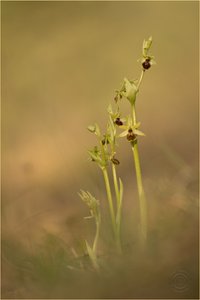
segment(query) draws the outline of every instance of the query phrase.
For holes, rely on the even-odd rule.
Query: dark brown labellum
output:
[[[132,132],[128,132],[127,136],[127,140],[130,141],[132,141],[136,139],[137,135]]]
[[[143,68],[146,70],[150,68],[151,67],[150,60],[148,57],[142,64]]]
[[[118,165],[120,164],[119,160],[115,158],[112,158],[111,160],[113,164]]]
[[[123,123],[120,119],[119,117],[117,118],[116,119],[114,123],[119,126],[123,125]]]

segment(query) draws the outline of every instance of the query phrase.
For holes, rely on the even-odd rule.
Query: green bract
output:
[[[134,105],[136,99],[136,95],[138,91],[136,84],[134,82],[130,81],[126,78],[124,78],[124,89],[122,93],[124,97],[125,97],[129,100],[132,105]]]
[[[119,107],[114,113],[111,105],[109,105],[107,109],[107,110],[113,121],[118,117],[120,116],[119,111]]]
[[[90,132],[95,133],[96,130],[96,126],[94,125],[89,125],[87,128]]]
[[[99,127],[97,123],[93,124],[95,125],[90,125],[86,128],[91,132],[94,133],[98,136],[100,136],[100,131]]]
[[[89,154],[92,159],[93,160],[97,161],[100,157],[100,151],[99,151],[97,146],[96,145],[93,149],[88,151]]]
[[[152,37],[148,37],[150,38],[148,40],[144,40],[143,42],[143,46],[142,51],[144,57],[147,57],[148,56],[148,52],[151,46],[152,42]]]

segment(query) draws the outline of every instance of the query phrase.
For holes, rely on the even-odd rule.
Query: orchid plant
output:
[[[145,245],[147,237],[147,204],[143,185],[138,146],[139,137],[146,135],[139,129],[141,124],[141,123],[137,121],[136,114],[136,99],[145,73],[155,62],[154,57],[148,54],[152,44],[152,36],[148,40],[144,40],[142,48],[142,56],[138,61],[141,65],[141,73],[139,79],[131,80],[124,78],[123,83],[120,89],[116,90],[116,94],[114,98],[116,106],[114,110],[110,104],[107,110],[108,114],[108,120],[106,128],[106,132],[102,132],[98,124],[88,126],[88,130],[96,136],[97,140],[97,144],[92,149],[88,151],[91,161],[95,162],[101,170],[104,180],[113,232],[114,237],[118,251],[122,254],[121,235],[121,220],[123,193],[123,184],[121,178],[118,177],[117,172],[117,168],[120,163],[117,157],[118,138],[126,138],[130,144],[134,160],[138,191],[140,212],[140,234],[139,234],[142,247]],[[98,267],[96,252],[97,245],[97,241],[99,237],[101,215],[99,208],[99,202],[88,192],[81,191],[80,197],[90,207],[91,217],[95,217],[96,231],[93,247],[90,247],[86,241],[86,245],[87,251],[95,268]],[[125,98],[130,102],[130,114],[122,118],[120,110],[121,100]],[[112,181],[109,176],[109,168],[111,168]],[[110,189],[112,184],[115,189]],[[115,195],[115,204],[113,200]],[[117,131],[122,130],[120,133]],[[112,190],[114,190],[114,196]]]

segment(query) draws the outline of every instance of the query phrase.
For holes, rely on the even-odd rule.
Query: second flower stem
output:
[[[107,170],[106,168],[102,168],[104,180],[106,189],[107,195],[110,211],[111,219],[114,233],[116,233],[115,215],[113,204],[112,196],[111,191]]]
[[[108,175],[107,170],[106,168],[102,168],[103,175],[106,189],[107,195],[110,211],[111,219],[114,235],[114,236],[119,254],[121,251],[121,246],[120,237],[118,233],[116,221],[114,209],[112,195],[110,185],[109,179]]]
[[[113,181],[114,185],[117,205],[116,220],[116,229],[118,249],[120,253],[122,252],[121,241],[121,200],[118,182],[117,178],[116,169],[115,165],[113,163],[112,165]]]
[[[137,140],[136,140],[132,142],[132,147],[133,155],[135,166],[136,175],[138,192],[139,197],[140,213],[140,241],[143,247],[145,245],[147,237],[147,207],[145,195],[143,185],[142,179],[142,175],[140,163],[139,153],[138,148],[138,144]],[[133,125],[137,124],[136,123],[136,116],[135,105],[132,105],[132,111]]]
[[[99,238],[100,228],[100,221],[99,219],[96,223],[96,231],[95,238],[93,243],[93,247],[92,248],[94,253],[96,253],[97,243]]]
[[[140,228],[141,236],[140,234],[142,244],[145,244],[147,236],[147,208],[145,195],[142,180],[142,176],[140,163],[138,147],[137,140],[132,147],[133,155],[134,158],[136,175],[138,192],[139,197],[140,209]]]

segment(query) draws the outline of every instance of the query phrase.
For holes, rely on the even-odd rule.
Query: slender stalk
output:
[[[116,222],[116,231],[117,237],[118,249],[120,253],[122,252],[121,243],[121,238],[120,234],[121,226],[121,202],[119,189],[117,177],[116,170],[116,168],[114,164],[112,164],[112,169],[113,179],[115,191],[117,205]]]
[[[113,180],[115,191],[117,205],[117,209],[119,207],[120,203],[120,196],[118,183],[116,169],[115,164],[112,163],[112,168]],[[115,151],[115,141],[113,141],[113,144],[112,142],[111,147],[112,155],[114,155]],[[112,120],[111,121],[112,123]]]
[[[116,227],[115,214],[114,210],[112,197],[111,190],[110,186],[109,179],[108,175],[107,170],[106,168],[102,168],[103,175],[105,183],[107,195],[110,211],[111,218],[113,230],[116,238]]]
[[[143,77],[145,72],[143,69],[142,71],[137,85],[137,89],[139,90],[139,88],[143,79]]]
[[[93,248],[92,248],[94,253],[96,253],[97,243],[99,238],[100,228],[100,221],[99,221],[97,222],[96,223],[96,231],[95,238],[93,244]]]
[[[118,207],[119,207],[120,201],[119,188],[117,179],[116,168],[114,164],[112,164],[112,168],[113,180],[115,191],[117,206]]]
[[[140,213],[141,239],[141,243],[144,244],[145,244],[147,236],[147,208],[145,195],[142,180],[142,176],[140,162],[138,148],[137,140],[132,147],[134,161],[135,163],[135,167],[137,183],[139,197],[140,207]]]
[[[93,251],[93,247],[92,249],[87,242],[86,240],[86,245],[87,251],[92,263],[95,270],[98,271],[99,271],[99,267],[96,254],[94,250]]]
[[[146,241],[147,237],[147,206],[144,189],[143,187],[142,176],[138,147],[138,142],[137,140],[132,143],[132,148],[136,174],[137,184],[139,198],[140,208],[140,230],[141,234],[140,236],[141,240],[141,244],[144,245]],[[132,107],[132,115],[133,125],[135,125],[137,121],[136,120],[136,115],[135,104],[133,104]],[[142,70],[139,81],[138,82],[137,89],[139,90],[144,74],[144,70]]]

